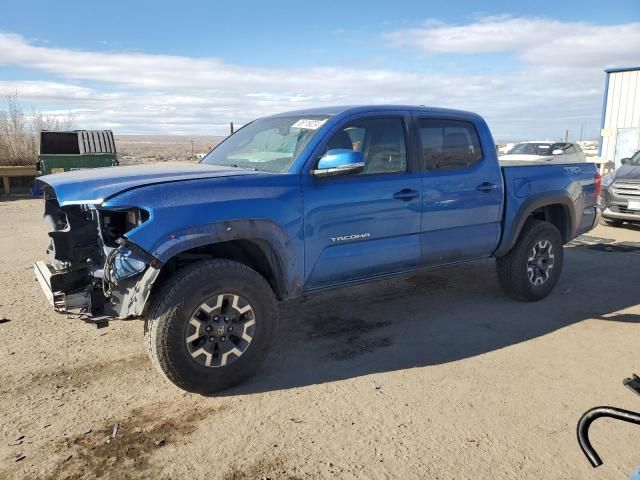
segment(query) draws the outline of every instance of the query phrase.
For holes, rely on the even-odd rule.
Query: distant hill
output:
[[[196,155],[206,153],[221,142],[225,137],[218,136],[156,135],[115,135],[116,146],[120,163],[125,164],[170,161],[196,161]],[[192,154],[192,141],[193,143],[193,157]]]

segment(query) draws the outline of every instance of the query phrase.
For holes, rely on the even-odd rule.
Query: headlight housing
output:
[[[99,209],[101,233],[103,240],[107,246],[115,246],[117,240],[125,235],[124,234],[132,230],[148,220],[150,216],[148,211],[141,208],[134,207],[120,210]]]
[[[147,263],[132,252],[126,248],[120,247],[111,264],[112,268],[111,275],[111,279],[117,281],[133,276],[145,270]]]

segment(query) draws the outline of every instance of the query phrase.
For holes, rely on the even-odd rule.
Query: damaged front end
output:
[[[135,208],[114,210],[103,209],[98,205],[87,204],[60,206],[52,188],[45,188],[45,208],[44,217],[48,226],[50,241],[48,249],[49,263],[40,260],[34,264],[35,275],[47,298],[57,312],[78,315],[84,320],[105,327],[110,319],[121,319],[138,317],[142,315],[153,284],[159,273],[162,265],[158,260],[126,238],[125,234],[148,220],[150,215],[145,209]]]

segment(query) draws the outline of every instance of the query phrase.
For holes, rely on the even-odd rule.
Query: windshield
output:
[[[324,115],[294,115],[289,116],[266,117],[256,120],[242,128],[228,138],[203,158],[202,163],[243,168],[271,172],[287,172],[300,153],[330,116]]]

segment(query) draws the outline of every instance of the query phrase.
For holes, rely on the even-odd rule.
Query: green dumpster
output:
[[[41,131],[40,136],[39,153],[36,171],[36,176],[75,170],[119,165],[118,164],[115,142],[112,131],[108,130],[93,131],[87,130],[78,130],[74,131]]]

